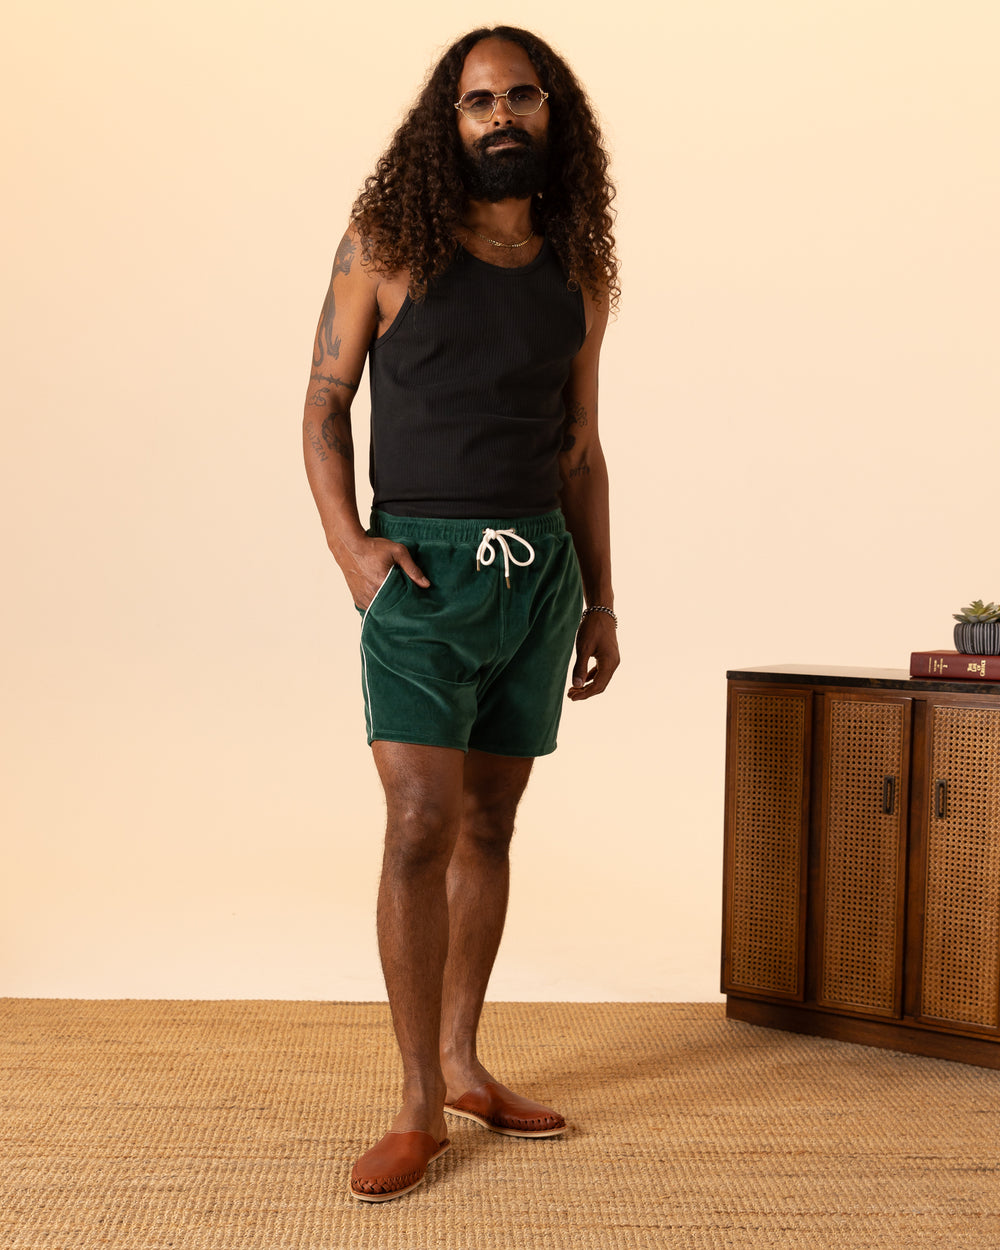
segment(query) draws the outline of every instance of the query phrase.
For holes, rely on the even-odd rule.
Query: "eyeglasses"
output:
[[[483,123],[492,118],[500,100],[505,100],[510,113],[516,116],[526,116],[536,113],[548,97],[548,93],[536,85],[521,85],[510,88],[507,92],[497,94],[487,90],[475,90],[467,91],[454,106],[472,121]]]

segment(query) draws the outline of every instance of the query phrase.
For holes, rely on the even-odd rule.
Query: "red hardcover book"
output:
[[[934,650],[911,652],[910,677],[955,680],[1000,681],[1000,656],[986,656],[961,653],[951,650]]]

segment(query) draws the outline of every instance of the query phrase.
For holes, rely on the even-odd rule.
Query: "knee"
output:
[[[485,856],[496,858],[506,857],[513,836],[516,805],[504,799],[486,800],[471,798],[465,802],[462,824],[462,839],[467,848]]]
[[[444,872],[451,857],[457,833],[457,819],[444,808],[433,802],[414,802],[391,809],[387,825],[385,847],[385,863],[388,868],[399,875],[410,876],[431,872]]]

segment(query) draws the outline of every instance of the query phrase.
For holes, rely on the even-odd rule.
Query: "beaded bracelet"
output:
[[[601,612],[607,614],[612,618],[616,631],[618,626],[618,618],[615,612],[609,607],[602,605],[594,605],[584,609],[581,616],[581,625],[588,615],[594,612]]]

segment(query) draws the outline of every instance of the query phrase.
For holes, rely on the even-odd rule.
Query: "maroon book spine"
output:
[[[931,650],[911,652],[910,677],[943,678],[954,680],[1000,681],[1000,656],[985,656],[961,653],[950,650]]]

